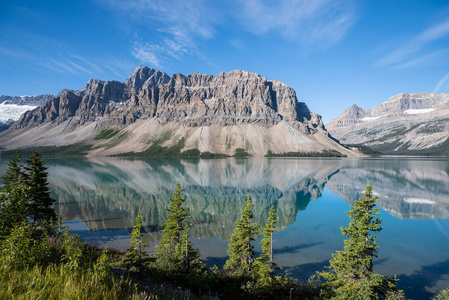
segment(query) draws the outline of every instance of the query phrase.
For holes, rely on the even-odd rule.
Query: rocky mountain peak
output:
[[[158,140],[163,148],[179,144],[182,140],[184,150],[197,149],[201,152],[224,153],[232,155],[237,148],[243,148],[255,155],[262,156],[269,150],[278,153],[292,151],[320,151],[324,149],[338,149],[344,153],[352,154],[348,150],[329,138],[319,115],[310,111],[306,104],[298,101],[294,90],[281,82],[268,80],[258,74],[240,70],[223,72],[216,76],[197,73],[190,75],[174,74],[171,78],[163,72],[141,66],[137,68],[125,82],[111,81],[91,80],[79,91],[67,90],[47,102],[41,107],[26,113],[9,129],[0,134],[0,146],[15,147],[22,145],[64,145],[82,141],[92,144],[101,144],[94,152],[110,155],[128,151],[143,151]],[[100,129],[113,127],[123,131],[120,135],[111,139],[122,137],[126,142],[115,142],[108,147],[103,140],[99,142],[94,138]],[[21,130],[22,135],[17,135],[17,129]]]
[[[363,113],[364,110],[355,104],[352,104],[349,108],[344,111],[343,114],[345,114],[349,116],[360,117]]]
[[[159,71],[145,66],[138,66],[130,76],[126,79],[125,84],[131,92],[138,94],[142,88],[151,88],[155,86],[166,84],[171,78],[164,72]]]
[[[449,113],[449,94],[423,93],[402,93],[391,97],[386,101],[372,108],[364,110],[354,105],[347,109],[339,116],[331,120],[326,127],[332,135],[344,143],[351,144],[365,144],[385,154],[392,154],[429,155],[433,153],[443,154],[448,140],[449,123],[447,117]]]

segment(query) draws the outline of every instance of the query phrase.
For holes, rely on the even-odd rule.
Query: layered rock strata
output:
[[[93,144],[96,149],[91,151],[90,155],[110,155],[128,152],[140,152],[155,144],[164,147],[180,146],[182,150],[197,149],[202,152],[222,153],[232,155],[237,148],[242,148],[249,153],[256,156],[264,156],[269,150],[276,153],[294,151],[310,152],[328,149],[336,150],[347,155],[353,155],[352,151],[348,150],[329,138],[319,115],[310,111],[305,103],[298,102],[294,90],[281,82],[268,80],[254,73],[239,70],[221,73],[217,76],[196,73],[188,76],[174,74],[171,78],[165,73],[145,67],[138,67],[125,82],[90,80],[85,87],[77,91],[64,90],[40,107],[32,111],[27,112],[7,131],[0,135],[0,147],[11,148],[47,145],[59,146],[82,142]],[[94,139],[101,129],[112,129],[120,133],[112,137],[100,141]]]

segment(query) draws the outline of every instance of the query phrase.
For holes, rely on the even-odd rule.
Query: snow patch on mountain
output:
[[[375,117],[365,117],[360,119],[360,121],[367,122],[376,120],[384,116],[377,116]]]
[[[8,101],[4,101],[3,103],[0,103],[0,123],[6,123],[11,120],[13,121],[17,121],[24,112],[35,109],[38,106],[24,105],[8,104]]]
[[[428,108],[426,109],[408,109],[403,112],[406,114],[423,114],[431,112],[437,109],[433,108]]]

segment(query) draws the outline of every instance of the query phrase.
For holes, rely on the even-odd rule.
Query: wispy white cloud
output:
[[[346,34],[356,20],[355,5],[355,0],[322,0],[318,1],[300,0],[281,0],[277,1],[263,0],[258,0],[218,2],[214,1],[200,0],[187,1],[183,0],[96,0],[123,16],[124,28],[134,27],[133,23],[140,25],[144,24],[152,34],[147,35],[143,32],[137,33],[135,38],[131,40],[131,54],[142,62],[150,62],[155,66],[164,64],[168,60],[174,59],[179,60],[187,55],[192,54],[202,57],[201,49],[197,46],[199,42],[214,38],[222,24],[236,23],[243,32],[249,32],[257,35],[272,34],[296,42],[302,50],[312,47],[327,47],[340,41]]]
[[[440,79],[435,87],[434,91],[432,92],[436,93],[440,92],[443,88],[445,89],[449,89],[449,71],[447,74]],[[445,91],[448,92],[448,90]]]
[[[152,30],[161,33],[161,38],[143,42],[141,36],[137,36],[131,43],[131,54],[141,62],[150,63],[159,68],[167,58],[181,59],[185,54],[197,52],[195,39],[209,39],[213,37],[215,31],[214,27],[217,22],[215,17],[215,10],[210,6],[210,2],[206,0],[185,1],[181,0],[103,0],[102,2],[112,9],[121,13],[125,12],[128,21],[146,25]]]
[[[85,64],[89,68],[94,70],[94,72],[98,73],[102,73],[103,71],[103,70],[99,65],[94,63],[91,61],[87,60],[87,59],[82,57],[78,55],[73,55],[72,57],[77,60]],[[93,72],[91,71],[87,71],[86,69],[86,72]]]
[[[161,66],[160,62],[157,56],[156,57],[156,53],[160,51],[160,47],[158,45],[154,45],[147,43],[134,41],[133,44],[132,51],[132,55],[141,62],[144,63],[148,63],[153,66],[160,68]]]
[[[432,54],[422,54],[430,45],[432,43],[445,38],[449,37],[449,19],[446,20],[424,30],[424,31],[417,35],[408,42],[389,52],[378,60],[376,64],[380,66],[392,66],[400,68],[415,66],[423,62],[428,62],[434,60],[439,57],[441,51],[436,51]]]
[[[325,47],[336,43],[344,37],[356,20],[355,5],[353,1],[326,0],[320,1],[296,0],[271,1],[263,0],[249,0],[239,2],[242,7],[239,17],[247,29],[256,34],[275,33],[297,42],[302,47],[306,47],[314,46]]]
[[[68,63],[78,69],[86,73],[91,73],[90,71],[76,63],[72,61],[69,61]]]
[[[429,53],[423,54],[411,59],[404,62],[394,67],[396,69],[402,69],[406,68],[419,66],[423,65],[427,65],[428,66],[434,64],[438,64],[438,62],[445,58],[449,52],[449,48],[445,48],[445,49],[440,50]]]

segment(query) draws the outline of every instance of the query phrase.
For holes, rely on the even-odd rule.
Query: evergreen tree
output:
[[[22,223],[27,220],[28,212],[28,198],[29,190],[21,177],[19,177],[16,181],[3,189],[0,193],[0,238],[8,235],[14,226],[18,224]]]
[[[24,180],[24,174],[22,170],[22,166],[20,163],[20,156],[18,150],[7,164],[8,168],[5,174],[1,176],[3,183],[3,185],[0,190],[0,235],[7,235],[14,225],[22,222],[27,219],[28,213],[27,209],[28,205],[28,198],[29,192]]]
[[[277,221],[276,218],[276,211],[273,204],[269,212],[269,216],[265,227],[262,232],[263,236],[264,236],[261,242],[262,254],[255,260],[255,268],[258,279],[260,282],[268,284],[273,277],[275,269],[279,269],[273,261],[273,233],[275,230]]]
[[[181,242],[181,238],[182,232],[184,228],[182,223],[189,217],[189,212],[187,208],[183,207],[185,200],[183,197],[180,183],[178,181],[177,187],[170,201],[169,207],[166,209],[167,213],[167,218],[164,224],[163,232],[163,236],[161,240],[161,244],[169,244],[174,249],[176,245]]]
[[[251,274],[253,268],[254,256],[253,246],[250,242],[254,241],[254,237],[257,233],[259,226],[257,223],[251,223],[253,216],[252,207],[253,207],[250,195],[248,194],[247,200],[241,212],[242,214],[241,218],[235,222],[236,227],[230,238],[228,249],[228,253],[229,257],[224,266],[224,269],[230,270],[238,274],[247,276]]]
[[[143,244],[142,237],[144,236],[141,232],[143,217],[140,211],[136,219],[136,223],[131,234],[130,246],[127,251],[125,262],[128,268],[137,268],[139,274],[142,274],[144,266],[151,260],[144,248],[149,244]]]
[[[5,174],[1,176],[3,183],[2,190],[3,192],[7,192],[16,185],[19,179],[23,179],[24,178],[24,174],[22,170],[22,166],[23,166],[20,162],[21,158],[20,157],[18,149],[15,154],[7,164],[8,168]]]
[[[193,248],[192,243],[188,239],[189,235],[190,227],[188,223],[186,223],[181,241],[177,246],[176,254],[182,261],[182,268],[186,271],[190,271],[199,270],[203,268],[203,264],[199,258],[199,254],[197,250]]]
[[[160,246],[157,246],[155,256],[166,269],[172,271],[194,271],[196,268],[201,266],[198,252],[194,249],[192,244],[188,240],[188,235],[189,227],[187,223],[189,216],[189,210],[183,206],[185,200],[182,194],[181,184],[178,181],[177,187],[169,201],[170,201],[169,207],[166,209],[167,213],[167,218],[163,226],[163,236],[160,242]]]
[[[338,251],[330,261],[330,268],[335,272],[323,272],[319,273],[327,282],[327,295],[335,299],[378,299],[380,294],[388,297],[386,298],[403,298],[402,292],[396,289],[396,281],[379,274],[373,273],[373,260],[377,255],[376,236],[370,232],[381,232],[381,219],[377,218],[379,209],[375,207],[375,203],[378,198],[373,196],[373,189],[372,184],[368,184],[364,193],[364,197],[358,199],[347,213],[351,221],[347,228],[341,228],[342,234],[347,237],[343,251]]]
[[[56,215],[54,209],[52,207],[55,201],[51,196],[48,182],[46,168],[37,151],[35,151],[27,161],[27,166],[25,167],[26,173],[26,182],[29,189],[29,198],[30,202],[29,207],[29,214],[32,220],[38,224],[51,219],[56,220]]]

